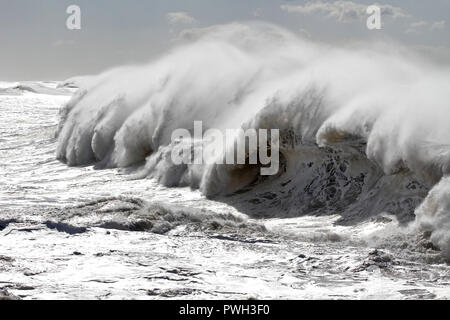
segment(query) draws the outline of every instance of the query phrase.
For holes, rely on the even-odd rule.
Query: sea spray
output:
[[[137,173],[141,177],[154,177],[169,186],[186,185],[200,189],[208,196],[234,193],[240,190],[252,190],[241,197],[243,211],[250,214],[295,215],[310,213],[340,213],[344,222],[354,222],[384,211],[396,214],[400,221],[409,222],[415,211],[421,221],[432,227],[432,240],[448,254],[449,243],[447,221],[448,217],[446,180],[439,182],[450,171],[450,132],[448,128],[450,92],[448,88],[450,72],[411,54],[399,45],[370,46],[334,47],[303,39],[279,27],[261,23],[244,24],[235,23],[199,30],[191,43],[175,48],[165,56],[147,65],[118,68],[90,78],[64,110],[58,136],[57,158],[71,165],[96,163],[109,167],[126,167],[142,163]],[[202,121],[207,128],[228,129],[280,129],[280,170],[273,178],[261,179],[258,166],[209,164],[175,165],[168,156],[176,145],[170,140],[173,130],[180,128],[192,131],[194,121]]]

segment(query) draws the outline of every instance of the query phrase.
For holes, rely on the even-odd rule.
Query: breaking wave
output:
[[[207,197],[218,197],[239,207],[240,211],[255,216],[291,216],[334,213],[342,214],[341,223],[354,223],[383,212],[395,214],[403,224],[414,220],[417,227],[430,233],[432,242],[450,259],[450,159],[449,100],[450,70],[441,68],[397,45],[384,44],[335,47],[306,40],[276,26],[261,23],[243,24],[236,23],[186,32],[191,43],[179,46],[161,58],[144,66],[129,66],[108,71],[85,82],[77,78],[80,89],[62,111],[58,134],[57,158],[72,166],[96,163],[98,167],[133,167],[134,178],[154,177],[167,186],[189,186],[200,189]],[[280,129],[280,172],[273,177],[261,177],[256,165],[173,165],[170,156],[172,149],[179,147],[171,138],[172,131],[181,127],[192,131],[194,121],[203,121],[204,126],[221,130],[242,128]]]
[[[20,83],[0,83],[0,95],[21,95],[25,93],[29,93],[51,95],[71,95],[73,92],[66,88],[56,88],[56,83],[50,82],[22,82]]]
[[[132,231],[145,231],[160,234],[166,234],[170,232],[175,232],[179,235],[185,232],[194,232],[201,231],[205,232],[224,233],[238,231],[241,235],[246,233],[251,235],[262,234],[267,231],[263,225],[250,221],[243,215],[227,213],[218,213],[210,210],[191,208],[170,204],[148,202],[138,198],[120,197],[113,197],[109,198],[103,198],[77,206],[64,208],[64,210],[56,209],[51,213],[49,218],[45,223],[47,227],[71,234],[86,232],[87,228],[94,227],[109,229]]]

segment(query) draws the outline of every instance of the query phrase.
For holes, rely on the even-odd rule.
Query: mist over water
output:
[[[450,259],[450,187],[448,175],[450,168],[449,92],[450,69],[440,67],[398,45],[393,44],[335,47],[301,38],[277,26],[260,23],[245,24],[235,23],[192,32],[190,43],[178,46],[164,56],[146,65],[117,68],[87,79],[77,79],[80,89],[62,111],[58,134],[57,158],[71,166],[95,164],[99,167],[133,167],[132,174],[135,178],[154,177],[167,186],[189,186],[200,189],[208,198],[236,194],[242,205],[239,209],[250,215],[263,216],[297,216],[307,214],[341,214],[343,223],[352,223],[383,212],[394,214],[405,224],[415,220],[412,227],[431,232],[431,240]],[[261,179],[259,167],[250,165],[174,165],[170,157],[172,150],[181,146],[171,141],[172,131],[181,128],[193,130],[194,121],[202,121],[204,127],[222,130],[242,128],[280,129],[280,171],[273,177]],[[264,197],[254,202],[255,195]]]

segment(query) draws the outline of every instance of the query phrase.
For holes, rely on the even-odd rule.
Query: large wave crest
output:
[[[338,47],[317,43],[297,36],[279,27],[262,23],[234,24],[189,31],[190,43],[179,46],[164,56],[144,66],[131,66],[114,69],[80,83],[80,89],[63,110],[58,133],[57,158],[71,165],[97,164],[102,167],[136,167],[135,177],[152,177],[169,186],[189,185],[200,189],[207,196],[235,195],[232,201],[244,212],[259,216],[341,213],[343,223],[357,221],[382,212],[395,213],[404,223],[413,220],[416,212],[418,226],[432,233],[431,240],[450,256],[450,199],[448,177],[450,169],[450,130],[448,124],[450,117],[450,72],[435,65],[399,46],[391,44],[361,45]],[[178,146],[170,140],[173,130],[180,128],[192,129],[195,121],[203,121],[204,126],[221,130],[243,128],[281,129],[280,172],[274,177],[260,177],[258,168],[251,165],[174,165],[170,158],[170,151]]]

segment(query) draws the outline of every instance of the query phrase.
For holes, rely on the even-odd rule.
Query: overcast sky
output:
[[[345,1],[325,1],[233,0],[28,0],[0,0],[0,80],[62,80],[71,76],[96,73],[116,65],[145,62],[162,53],[176,43],[176,39],[183,30],[239,21],[260,20],[274,23],[316,40],[328,42],[369,41],[382,38],[398,41],[410,46],[428,48],[446,54],[450,52],[450,0],[387,0],[378,2],[383,9],[383,29],[370,31],[366,27],[366,15],[363,9],[376,2],[363,0]],[[67,7],[74,4],[81,8],[81,30],[70,30],[66,29]]]

